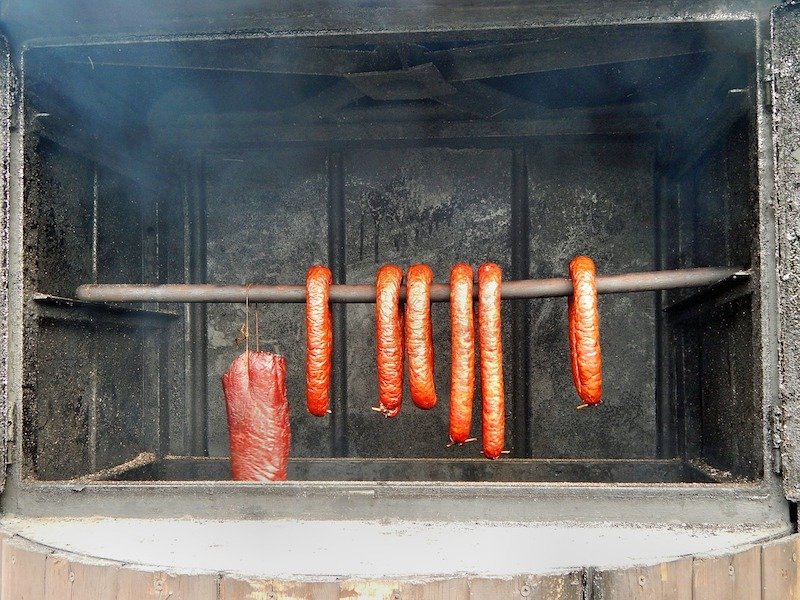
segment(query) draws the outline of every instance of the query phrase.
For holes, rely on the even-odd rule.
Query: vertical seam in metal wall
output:
[[[674,454],[674,444],[672,427],[674,412],[671,397],[669,370],[671,364],[668,345],[670,336],[669,327],[662,310],[665,300],[665,292],[661,291],[653,294],[654,321],[654,396],[655,406],[656,456],[660,458],[672,458]],[[653,270],[661,270],[665,268],[665,237],[663,229],[665,221],[663,212],[666,206],[664,196],[671,189],[666,176],[658,174],[659,164],[657,158],[654,162],[654,208],[653,212],[654,252]]]
[[[90,385],[88,437],[88,455],[91,472],[97,470],[97,446],[98,406],[99,346],[98,342],[99,326],[95,321],[91,323],[91,357],[92,361],[90,373]],[[98,261],[99,249],[99,176],[97,163],[93,163],[92,212],[91,269],[92,281],[97,284],[99,273],[99,265]]]
[[[206,329],[206,305],[202,303],[194,303],[189,307],[190,317],[190,375],[188,396],[190,424],[189,430],[191,454],[195,456],[208,456],[207,390]],[[206,264],[205,165],[205,155],[199,155],[191,166],[189,206],[190,226],[189,224],[190,257],[189,274],[193,283],[202,283],[206,281]]]
[[[512,421],[513,453],[515,457],[531,457],[529,390],[528,386],[529,362],[529,325],[528,320],[529,300],[512,300],[511,305],[512,327],[512,402],[513,416]],[[516,279],[526,279],[530,276],[529,221],[527,158],[526,148],[523,146],[514,148],[512,152],[512,174],[510,235],[511,255],[511,278]]]
[[[335,457],[348,456],[347,421],[347,386],[346,305],[337,304],[332,307],[333,339],[331,407],[331,454]],[[328,263],[333,275],[333,282],[339,284],[346,283],[345,210],[343,160],[341,152],[329,152],[327,157],[328,199]]]

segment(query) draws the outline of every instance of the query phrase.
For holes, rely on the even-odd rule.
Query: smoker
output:
[[[107,516],[284,519],[571,521],[732,526],[755,523],[791,533],[800,486],[797,412],[800,405],[798,170],[800,11],[768,2],[432,3],[286,2],[266,11],[245,0],[230,7],[204,1],[190,7],[94,6],[75,0],[45,7],[43,2],[6,1],[3,79],[4,220],[2,290],[6,475],[2,511],[21,518]],[[406,401],[399,417],[389,420],[370,410],[377,400],[373,282],[380,264],[426,262],[443,285],[454,262],[497,262],[504,270],[503,335],[508,454],[493,462],[480,457],[479,444],[447,447],[450,340],[447,302],[432,305],[438,407],[422,412]],[[231,481],[221,375],[241,349],[235,342],[243,322],[259,314],[259,346],[286,356],[292,436],[289,482],[246,484]],[[576,254],[589,255],[598,263],[605,394],[601,407],[576,412],[566,333],[567,262]],[[311,264],[328,264],[334,273],[332,414],[318,419],[305,411],[303,275]]]

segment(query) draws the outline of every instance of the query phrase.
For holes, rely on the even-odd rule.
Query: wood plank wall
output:
[[[253,580],[225,574],[191,575],[142,570],[121,563],[80,557],[55,551],[15,536],[0,538],[0,600],[281,600],[335,600],[339,599],[400,600],[489,600],[506,599],[547,600],[601,600],[624,599],[673,600],[800,600],[800,572],[798,565],[800,533],[771,542],[746,548],[734,554],[710,557],[688,557],[656,565],[609,571],[586,569],[558,575],[521,575],[503,579],[465,578],[418,580],[350,580],[331,582],[296,582],[273,580]]]

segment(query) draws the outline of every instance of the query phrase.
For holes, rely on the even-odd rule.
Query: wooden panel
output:
[[[756,600],[761,598],[761,547],[755,547],[736,554],[717,557],[695,558],[693,566],[693,600],[715,600],[722,598],[733,600]]]
[[[172,600],[217,600],[217,578],[213,576],[197,575],[175,575],[166,573],[129,569],[120,569],[119,574],[119,590],[116,600],[142,600],[149,599],[160,600],[168,598]]]
[[[40,600],[45,597],[45,569],[46,555],[42,548],[37,548],[19,539],[8,539],[2,541],[2,564],[0,568],[0,598],[11,600]]]
[[[70,567],[69,561],[66,557],[54,554],[46,557],[45,566],[45,598],[48,600],[69,599],[71,594]]]
[[[361,598],[363,596],[340,596],[338,582],[301,582],[241,579],[231,576],[224,576],[220,583],[219,600],[275,600],[279,599],[304,600],[336,600],[341,597]],[[378,599],[384,596],[373,596]]]
[[[762,576],[762,600],[800,600],[800,575],[797,560],[800,553],[800,535],[794,535],[783,539],[763,545],[761,558]]]
[[[334,600],[338,598],[355,598],[371,600],[493,600],[498,598],[517,597],[533,600],[581,600],[583,589],[581,571],[562,575],[544,576],[519,576],[512,578],[482,578],[472,579],[462,578],[409,581],[377,580],[347,580],[338,584],[331,582],[314,583],[240,579],[232,576],[223,577],[220,586],[220,600],[248,600],[254,598],[269,600],[280,598],[319,600]]]
[[[593,582],[594,600],[610,600],[614,599],[629,600],[692,600],[692,558],[687,558],[651,566],[630,568],[630,569],[596,572]]]
[[[559,575],[522,575],[507,579],[470,579],[470,600],[492,600],[496,598],[525,598],[529,600],[583,600],[583,575],[581,571]]]
[[[470,584],[468,579],[464,578],[454,578],[450,579],[445,579],[403,583],[400,588],[400,599],[405,600],[468,600],[471,598],[470,593]]]
[[[61,555],[52,554],[46,555],[44,580],[45,590],[45,599],[50,600],[59,600],[63,599],[78,600],[116,600],[119,568],[117,564],[105,561],[97,563],[87,563],[71,561],[66,557]]]
[[[402,594],[403,583],[389,580],[375,581],[352,580],[343,582],[340,584],[339,598],[366,600],[404,600]]]
[[[215,575],[199,575],[195,576],[187,575],[183,575],[176,578],[175,584],[170,588],[173,592],[172,600],[218,600],[219,577]]]

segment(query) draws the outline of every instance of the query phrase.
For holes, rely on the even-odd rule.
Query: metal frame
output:
[[[492,520],[513,521],[568,520],[737,525],[747,523],[789,523],[789,508],[782,491],[781,479],[768,468],[772,460],[767,416],[778,399],[777,312],[775,241],[775,222],[771,204],[773,189],[772,121],[764,101],[764,90],[758,85],[756,96],[759,216],[758,244],[761,249],[754,263],[758,321],[754,325],[755,353],[762,370],[756,395],[763,399],[764,479],[751,484],[608,485],[604,484],[291,482],[264,485],[227,482],[137,483],[34,482],[22,478],[20,446],[23,348],[22,231],[23,181],[23,124],[11,131],[8,368],[10,414],[8,483],[0,501],[3,513],[56,517],[100,515],[136,517],[242,517],[255,518]],[[192,30],[196,21],[139,20],[153,15],[132,11],[120,31],[101,23],[54,26],[52,22],[43,25],[58,30],[52,39],[26,42],[21,48],[68,42],[134,39],[151,36],[153,41],[171,41],[192,33],[214,37],[240,23],[240,36],[326,35],[330,40],[347,33],[367,39],[380,35],[435,36],[440,32],[491,30],[494,35],[512,36],[521,29],[563,23],[590,25],[662,21],[748,20],[756,27],[758,82],[764,79],[765,65],[761,52],[770,42],[764,2],[732,2],[727,7],[718,2],[618,2],[611,8],[606,4],[579,2],[559,5],[511,3],[483,8],[444,0],[432,6],[437,18],[408,3],[391,3],[378,24],[374,5],[352,8],[343,19],[336,5],[296,14],[284,6],[253,21],[237,16],[207,20],[203,31]],[[27,40],[43,33],[28,22]],[[18,73],[24,74],[19,54],[15,56]]]

